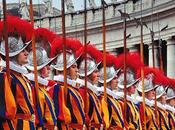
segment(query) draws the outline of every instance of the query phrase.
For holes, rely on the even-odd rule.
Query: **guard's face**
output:
[[[147,99],[151,100],[155,99],[155,90],[152,90],[150,91],[145,94],[146,98],[149,98]]]
[[[161,102],[164,104],[166,104],[167,95],[165,94],[164,93],[161,97]]]
[[[77,78],[78,72],[77,63],[74,63],[68,70],[68,74],[70,77],[70,78],[75,80]]]
[[[47,65],[41,69],[40,72],[41,77],[45,78],[49,77],[50,70],[50,66],[48,65]]]
[[[97,68],[95,71],[93,71],[92,75],[91,73],[89,77],[93,84],[97,84],[99,79],[99,72]]]
[[[116,77],[112,79],[110,83],[110,86],[112,90],[117,90],[118,88],[117,89],[118,81]]]
[[[23,51],[18,54],[16,60],[19,65],[23,65],[28,63],[28,59],[26,58],[28,58],[28,54],[29,54],[27,50],[25,48]]]
[[[137,86],[134,85],[130,86],[127,90],[129,94],[135,94],[136,88],[136,87]]]
[[[169,104],[173,107],[175,107],[175,98],[171,99],[170,98]]]

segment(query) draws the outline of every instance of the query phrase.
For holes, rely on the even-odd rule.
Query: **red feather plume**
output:
[[[72,38],[66,38],[66,50],[70,50],[75,54],[77,50],[79,50],[82,46],[81,42],[79,40]],[[55,55],[63,51],[63,38],[59,36],[57,36],[55,40],[54,38],[54,40],[51,44],[52,48],[53,48],[51,54],[51,56]]]
[[[103,58],[102,55],[103,57],[102,53],[103,52],[101,52],[93,45],[87,45],[87,54],[91,56],[96,62],[96,63],[100,63],[102,60]]]
[[[22,37],[25,41],[23,42],[27,42],[31,40],[32,34],[32,33],[34,30],[31,24],[25,20],[20,19],[19,17],[13,16],[7,16],[7,28],[8,36],[22,36]],[[1,33],[0,35],[2,40],[3,34],[3,28],[4,22],[3,20],[0,26],[0,33]]]
[[[57,36],[53,41],[51,44],[51,51],[52,49],[50,56],[53,57],[57,55],[60,51],[61,49],[62,51],[62,38],[59,36]]]
[[[89,56],[95,60],[97,64],[98,63],[102,62],[102,53],[93,45],[89,45],[88,43],[87,48],[87,57],[89,57]],[[76,51],[76,56],[82,55],[81,56],[83,60],[85,57],[85,46],[83,46]]]
[[[35,36],[36,42],[40,45],[38,46],[42,46],[48,53],[49,57],[53,57],[56,55],[53,55],[53,52],[57,51],[54,49],[57,49],[51,46],[53,45],[52,42],[56,39],[57,35],[55,33],[45,28],[38,28],[36,29],[35,30]]]
[[[175,79],[169,78],[169,86],[167,87],[170,87],[174,89],[175,89]]]
[[[156,84],[165,86],[165,87],[169,85],[169,79],[164,75],[163,71],[162,71],[157,68],[144,67],[144,75],[145,77],[150,74],[153,74],[153,83]],[[138,79],[141,75],[141,70],[138,70],[137,73],[137,77]]]
[[[136,73],[138,69],[139,69],[145,65],[141,62],[140,57],[141,56],[137,53],[127,53],[126,59],[126,63],[127,67],[128,68],[135,72]],[[122,68],[123,68],[124,64],[124,54],[120,54],[122,55],[117,56],[115,62],[115,66],[117,69]]]
[[[81,42],[79,40],[72,38],[66,38],[66,49],[69,50],[70,50],[75,54],[77,50],[81,48],[82,46]]]
[[[115,62],[116,56],[110,53],[107,53],[106,56],[106,65],[109,66],[114,66]]]
[[[57,35],[53,32],[45,28],[38,28],[36,29],[35,30],[35,35],[36,41],[44,40],[50,43],[51,44],[56,37]]]
[[[0,36],[1,40],[3,36],[3,23],[4,22],[0,21]]]
[[[83,58],[84,51],[84,47],[83,46],[81,47],[76,51],[75,56],[77,57],[82,56]]]

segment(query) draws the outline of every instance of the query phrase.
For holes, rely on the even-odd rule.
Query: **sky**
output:
[[[73,0],[74,6],[75,6],[75,10],[79,10],[83,9],[83,4],[84,0]],[[61,7],[61,0],[52,0],[53,6],[54,7],[58,8],[59,10]],[[6,0],[7,3],[13,3],[11,2],[16,3],[22,0]],[[33,0],[34,5],[35,4],[41,3],[44,1],[42,0]],[[100,6],[101,0],[94,0],[98,7],[99,4]],[[110,0],[104,0],[108,3],[109,3],[112,1]],[[28,2],[29,4],[29,0],[25,0]],[[119,1],[121,0],[117,0]]]

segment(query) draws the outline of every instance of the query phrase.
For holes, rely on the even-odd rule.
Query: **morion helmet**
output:
[[[162,71],[159,70],[159,69],[147,67],[145,67],[143,68],[144,72],[144,78],[145,76],[144,81],[144,92],[148,92],[154,89],[155,89],[160,85],[164,83],[165,83],[165,77],[162,72]],[[138,92],[142,93],[142,82],[140,78],[138,85],[137,84],[137,88]],[[137,78],[141,77],[141,70],[138,70],[137,73]]]
[[[145,93],[150,91],[154,89],[155,89],[155,88],[152,81],[153,79],[153,74],[151,74],[147,75],[144,79],[144,91]],[[142,80],[139,80],[137,88],[138,92],[142,93]]]
[[[169,100],[175,98],[175,89],[174,88],[175,84],[175,80],[173,79],[169,79],[169,85],[166,92],[167,94],[167,100]]]
[[[139,78],[136,78],[136,74],[137,70],[141,68],[142,65],[143,67],[143,63],[140,61],[140,57],[138,53],[127,53],[126,58],[126,63],[127,67],[126,70],[126,87],[128,88],[135,84],[139,81]],[[119,69],[120,67],[121,69],[121,70],[118,77],[118,86],[120,89],[124,89],[124,73],[123,69],[124,63],[124,54],[119,55],[116,59],[115,63],[115,67]]]
[[[67,65],[66,67],[67,69],[75,63],[76,63],[76,62],[80,56],[81,55],[76,55],[76,51],[80,48],[82,47],[82,46],[79,40],[78,40],[71,38],[66,38],[66,59]],[[55,46],[57,50],[55,53],[57,53],[58,57],[57,55],[57,59],[56,64],[52,65],[53,68],[57,70],[62,71],[64,70],[64,65],[63,54],[62,43],[63,45],[63,40],[61,37],[57,39],[53,44],[53,46]]]
[[[156,89],[156,99],[159,99],[162,95],[166,94],[166,91],[167,87],[166,89],[163,85],[159,85]]]
[[[118,73],[120,69],[117,71],[115,70],[114,66],[115,60],[115,56],[111,54],[108,53],[106,56],[106,83],[107,83],[114,79],[117,75],[117,73]],[[100,74],[99,81],[100,83],[104,83],[104,69],[103,66],[100,70]]]
[[[97,68],[98,70],[98,67],[100,64],[102,60],[102,54],[95,46],[91,45],[87,45],[87,60],[86,58],[87,66],[87,76],[88,76],[93,73]],[[79,62],[79,74],[81,77],[85,77],[85,53],[82,52],[85,52],[85,46],[79,49],[79,53],[82,53],[82,55]]]
[[[53,58],[49,58],[50,56],[50,52],[52,51],[51,48],[51,43],[55,40],[56,36],[57,35],[47,29],[43,28],[39,28],[35,30],[36,48],[36,54],[37,70],[43,69],[42,68],[52,62],[55,58],[55,55]],[[33,61],[33,51],[30,51],[28,58],[28,64],[26,66],[29,70],[33,71],[34,70]]]
[[[175,98],[175,92],[173,88],[168,87],[166,92],[167,94],[167,100],[169,100]]]
[[[31,35],[33,30],[32,25],[28,22],[19,18],[19,17],[12,16],[8,16],[7,19],[7,26],[8,40],[9,56],[9,57],[13,57],[17,55],[25,49],[31,42]],[[5,42],[3,36],[4,21],[1,21],[0,24],[0,31],[1,43],[0,48],[0,52],[3,56],[7,55],[5,53]]]

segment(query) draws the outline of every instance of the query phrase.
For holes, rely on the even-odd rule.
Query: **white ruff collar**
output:
[[[39,84],[47,86],[49,81],[48,80],[43,78],[39,76],[38,77],[38,82]],[[24,75],[31,81],[35,81],[34,76],[34,74],[33,73],[29,73]]]
[[[135,98],[131,96],[127,95],[126,96],[127,100],[135,104],[138,103],[138,100]],[[124,92],[118,92],[114,91],[116,96],[113,98],[120,99],[122,98],[123,100],[124,96]]]
[[[162,109],[165,110],[166,110],[165,104],[164,106],[162,103],[161,103],[157,101],[157,107]]]
[[[28,70],[23,66],[16,64],[11,61],[9,62],[10,70],[12,70],[19,73],[23,74],[27,74],[28,72]],[[6,63],[3,59],[2,61],[1,59],[0,66],[5,67],[6,67]]]
[[[150,100],[146,98],[145,99],[145,104],[151,107],[154,106],[154,100]],[[136,97],[136,98],[138,102],[139,104],[139,102],[143,102],[143,97],[139,96]]]
[[[115,92],[111,90],[108,88],[106,88],[106,93],[116,99],[118,98],[118,97]],[[100,87],[98,89],[99,94],[100,93],[104,93],[104,86]]]
[[[92,83],[88,82],[87,83],[87,88],[94,92],[96,95],[99,95],[98,91],[98,87],[96,85],[92,85]],[[85,85],[85,81],[81,79],[77,78],[76,80],[76,84],[77,83],[81,85],[80,87],[84,87]]]
[[[67,78],[67,84],[73,87],[77,88],[77,85],[75,80],[70,80],[72,79]],[[57,75],[55,76],[54,76],[53,80],[60,82],[64,82],[64,76],[62,75]]]
[[[175,113],[175,108],[167,104],[165,106],[166,110],[170,111],[174,113]]]

